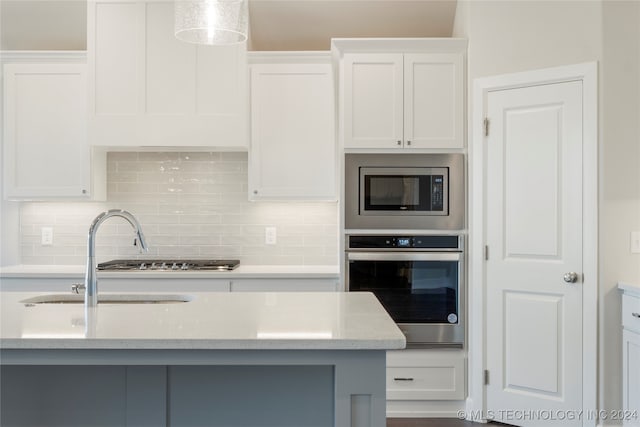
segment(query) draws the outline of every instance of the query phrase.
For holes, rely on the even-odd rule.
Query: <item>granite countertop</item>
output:
[[[337,265],[300,266],[296,265],[241,265],[230,271],[98,271],[98,277],[111,278],[173,278],[177,277],[186,278],[312,278],[339,278],[339,269]],[[82,265],[14,265],[0,268],[0,278],[77,278],[84,277],[86,266]]]
[[[625,292],[627,292],[640,295],[640,284],[633,284],[629,282],[618,282],[618,288]]]
[[[0,349],[174,349],[187,350],[210,349],[241,350],[376,350],[401,349],[405,347],[405,337],[372,293],[308,293],[304,292],[234,293],[189,293],[184,295],[192,301],[181,303],[149,304],[101,304],[87,313],[83,304],[26,304],[24,300],[44,295],[43,293],[5,292],[0,295]],[[70,298],[66,293],[62,298]]]

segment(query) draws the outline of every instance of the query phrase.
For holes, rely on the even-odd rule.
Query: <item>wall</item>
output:
[[[453,35],[469,38],[469,53],[468,72],[470,89],[475,78],[590,61],[599,61],[600,99],[600,119],[599,270],[599,403],[600,409],[612,410],[621,408],[621,360],[620,295],[616,288],[616,282],[623,279],[640,284],[640,256],[629,252],[630,231],[640,230],[640,94],[638,79],[640,72],[640,3],[623,1],[490,1],[459,1]]]
[[[472,0],[462,3],[468,3],[467,15],[469,43],[469,78],[474,78],[506,73],[598,60],[601,54],[601,7],[599,1],[529,1],[525,0],[505,1],[492,1]]]
[[[137,216],[143,227],[150,249],[143,257],[194,258],[239,258],[243,264],[337,265],[338,261],[338,246],[337,203],[249,202],[247,198],[247,153],[143,153],[121,152],[108,154],[108,194],[106,203],[50,203],[38,202],[22,203],[20,213],[21,260],[23,264],[82,264],[86,262],[86,242],[89,225],[97,214],[107,209],[125,209]],[[101,225],[96,242],[98,262],[118,258],[140,256],[134,246],[131,228],[124,220],[113,218]],[[41,227],[53,227],[54,246],[40,246]],[[277,228],[277,245],[265,245],[265,225]]]
[[[19,234],[15,224],[18,224],[19,204],[15,202],[4,201],[4,197],[0,197],[0,266],[15,264],[19,262]],[[0,104],[0,147],[2,147],[4,124],[3,126],[4,114],[3,78],[3,63],[1,55],[0,57],[0,94],[3,100]],[[3,164],[3,150],[0,149],[0,166]],[[4,185],[2,177],[0,173],[0,192],[3,191],[2,186]],[[2,7],[0,7],[0,24],[3,18]]]
[[[621,320],[620,294],[616,287],[618,281],[624,280],[640,284],[640,254],[630,254],[630,231],[640,231],[640,6],[640,2],[614,1],[604,1],[603,6],[603,50],[601,83],[600,122],[601,126],[600,167],[600,263],[600,361],[601,401],[605,409],[619,409],[621,404],[621,342]]]
[[[0,5],[0,50],[86,50],[86,0],[1,0]]]

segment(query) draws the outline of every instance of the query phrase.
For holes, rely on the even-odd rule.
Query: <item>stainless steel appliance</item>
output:
[[[239,264],[240,260],[213,260],[201,259],[197,260],[153,259],[127,259],[123,260],[113,260],[98,264],[97,269],[104,271],[192,271],[196,270],[209,271],[226,271],[235,269]]]
[[[464,229],[464,154],[422,154],[418,153],[404,154],[358,154],[350,153],[345,155],[345,229],[405,229],[459,230]]]
[[[348,291],[369,291],[375,294],[390,315],[406,335],[408,346],[429,346],[434,345],[463,346],[465,333],[464,298],[465,290],[464,277],[464,237],[460,235],[346,235],[345,282]]]

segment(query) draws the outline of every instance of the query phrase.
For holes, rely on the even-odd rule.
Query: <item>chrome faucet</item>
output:
[[[130,213],[124,210],[114,209],[99,214],[93,221],[89,229],[88,238],[88,247],[87,264],[85,280],[85,307],[96,307],[98,302],[98,294],[96,270],[95,255],[95,236],[99,226],[108,218],[116,216],[121,217],[128,221],[134,229],[135,235],[134,245],[139,245],[140,252],[148,250],[142,229],[137,219]]]

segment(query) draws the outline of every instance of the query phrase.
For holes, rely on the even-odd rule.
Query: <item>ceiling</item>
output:
[[[451,37],[457,0],[249,0],[250,38],[249,50],[329,50],[331,38],[366,37]],[[86,0],[1,0],[0,5],[0,50],[86,50]]]

